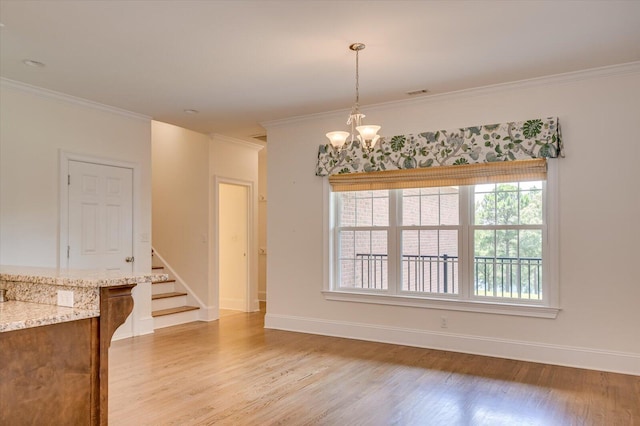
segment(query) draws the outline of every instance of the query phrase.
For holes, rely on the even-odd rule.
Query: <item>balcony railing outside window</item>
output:
[[[542,258],[486,257],[474,257],[474,295],[479,296],[506,298],[517,298],[531,300],[542,300]],[[458,256],[438,255],[402,255],[402,291],[411,292],[447,294],[457,294],[459,290],[458,281]],[[354,283],[353,287],[365,289],[381,289],[382,278],[387,270],[387,254],[357,253],[356,262],[360,269],[359,273],[360,281]]]
[[[433,255],[403,255],[402,264],[402,291],[453,294],[458,294],[458,257],[445,254],[441,256]]]
[[[379,289],[386,289],[387,259],[387,254],[368,254],[356,254],[356,270],[354,288]]]
[[[476,295],[483,296],[517,298],[532,300],[542,300],[542,258],[484,257],[474,257],[474,275],[475,279],[474,288]]]

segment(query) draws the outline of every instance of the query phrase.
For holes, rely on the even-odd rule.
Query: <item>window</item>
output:
[[[555,317],[558,309],[543,310],[556,305],[556,282],[552,283],[550,243],[547,239],[549,197],[546,180],[538,180],[469,185],[333,192],[331,206],[331,282],[325,294],[330,299],[348,300],[351,294],[353,299],[375,303],[420,305],[420,299],[427,305],[448,309],[485,311],[491,306],[524,307],[542,308],[542,313],[525,309],[524,315]]]
[[[459,192],[459,187],[427,188],[396,190],[402,212],[398,226],[401,250],[400,269],[401,283],[399,291],[413,293],[450,294],[459,294],[458,248],[461,231]]]
[[[339,287],[355,289],[371,289],[388,290],[388,260],[389,254],[388,247],[390,226],[389,225],[389,191],[356,191],[340,193],[338,200],[339,210],[338,214],[340,225],[338,232],[339,250],[338,261],[339,279]]]
[[[542,182],[519,182],[502,184],[478,185],[473,188],[474,215],[472,228],[473,246],[473,260],[474,296],[504,298],[523,301],[544,301],[542,283],[543,241],[544,229],[542,209],[543,193]]]

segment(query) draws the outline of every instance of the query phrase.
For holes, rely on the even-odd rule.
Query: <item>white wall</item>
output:
[[[152,239],[154,249],[168,264],[201,301],[207,300],[209,293],[209,218],[209,136],[169,124],[152,121],[152,158],[153,228]]]
[[[151,264],[149,236],[151,232],[151,128],[149,118],[60,94],[31,87],[3,79],[0,86],[0,264],[54,267],[58,266],[59,252],[58,232],[60,219],[59,192],[59,156],[61,150],[93,157],[134,163],[138,172],[134,180],[134,270],[138,273],[149,273]],[[134,289],[135,307],[132,333],[142,334],[153,330],[149,302],[145,296],[151,289],[139,287]]]
[[[383,125],[381,134],[386,136],[550,116],[559,116],[566,148],[566,158],[559,159],[560,283],[560,302],[562,310],[556,319],[548,319],[332,301],[325,300],[322,294],[325,252],[323,248],[323,179],[314,175],[318,144],[326,144],[325,131],[343,126],[348,111],[267,123],[269,146],[268,190],[268,260],[267,327],[349,337],[599,369],[640,374],[639,302],[640,214],[640,146],[637,135],[640,118],[640,62],[629,65],[426,98],[418,100],[362,108],[368,121]],[[448,330],[439,329],[439,317],[448,316]]]
[[[251,191],[249,210],[252,237],[249,242],[249,280],[250,292],[249,297],[251,310],[258,310],[258,213],[258,152],[263,146],[241,140],[220,135],[212,135],[212,141],[210,147],[209,166],[210,180],[212,185],[210,193],[210,211],[215,213],[211,214],[210,233],[210,249],[214,260],[209,265],[209,271],[213,283],[212,287],[213,291],[209,294],[208,303],[212,312],[217,309],[219,297],[219,291],[217,232],[216,228],[218,191],[217,186],[221,183],[236,183],[249,185]],[[218,316],[216,311],[213,315]]]

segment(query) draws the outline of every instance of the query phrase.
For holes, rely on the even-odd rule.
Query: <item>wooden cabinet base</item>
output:
[[[92,349],[94,336],[97,336],[98,318],[88,319],[1,333],[0,338],[0,423],[8,425],[36,424],[63,425],[84,425],[95,424],[100,409],[95,402],[99,391],[95,379],[99,355]]]
[[[0,333],[0,424],[7,425],[37,424],[58,425],[106,425],[108,412],[108,350],[113,333],[126,319],[133,307],[131,289],[134,285],[101,288],[101,314],[99,318],[93,318]]]

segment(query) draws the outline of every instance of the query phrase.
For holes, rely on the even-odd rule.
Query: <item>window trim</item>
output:
[[[434,309],[544,318],[556,318],[561,309],[559,303],[559,226],[558,222],[559,202],[559,179],[556,161],[549,161],[547,165],[546,202],[543,206],[543,213],[546,224],[545,231],[545,261],[542,266],[545,278],[543,290],[548,296],[546,303],[508,303],[491,299],[481,301],[466,293],[466,299],[452,298],[443,295],[416,296],[404,294],[384,294],[376,292],[332,288],[332,281],[336,279],[336,266],[333,261],[333,254],[337,243],[335,236],[334,199],[331,195],[331,186],[327,179],[323,179],[323,292],[324,300]],[[469,233],[463,230],[461,238],[465,239],[465,246],[470,250],[468,242]],[[464,285],[460,291],[468,292],[468,285]],[[466,206],[464,210],[469,215],[471,206]],[[467,197],[460,197],[461,201],[469,199]],[[462,277],[468,282],[469,276]]]

